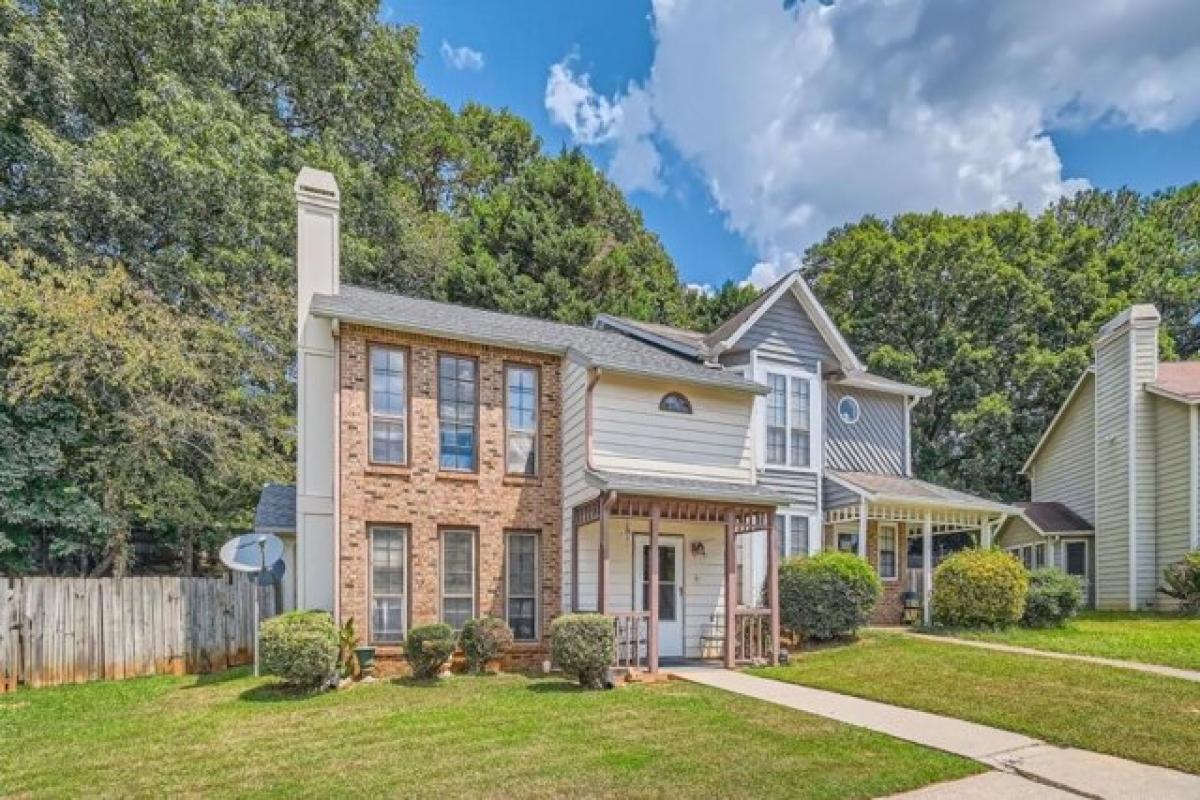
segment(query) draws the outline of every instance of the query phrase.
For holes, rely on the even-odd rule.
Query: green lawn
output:
[[[1065,653],[1081,654],[1200,670],[1200,618],[1147,613],[1095,611],[1081,614],[1062,628],[1038,630],[1016,627],[1000,632],[956,632],[960,638],[988,641]]]
[[[833,722],[683,682],[636,686],[608,692],[583,692],[560,680],[517,676],[453,677],[433,685],[384,682],[302,699],[283,698],[267,684],[238,671],[213,678],[154,678],[17,692],[0,698],[0,794],[44,796],[235,796],[486,796],[501,797],[700,796],[866,798],[981,772],[975,763]]]
[[[788,666],[752,670],[755,674],[978,722],[1048,740],[1200,774],[1200,683],[1090,664],[984,650],[922,640],[895,633],[868,632],[855,644],[795,656]]]

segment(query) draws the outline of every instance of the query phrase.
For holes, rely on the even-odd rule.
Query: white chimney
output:
[[[1156,551],[1155,428],[1151,399],[1143,387],[1157,378],[1159,313],[1152,305],[1133,305],[1103,325],[1095,342],[1096,390],[1095,400],[1096,560],[1113,579],[1097,583],[1097,603],[1102,607],[1138,610],[1154,602],[1157,582]]]
[[[310,309],[314,294],[336,294],[339,290],[339,227],[340,193],[334,176],[327,172],[304,167],[293,184],[297,205],[297,504],[296,512],[297,560],[297,607],[336,612],[336,508],[334,492],[336,469],[336,381],[337,359],[332,320],[311,316]]]

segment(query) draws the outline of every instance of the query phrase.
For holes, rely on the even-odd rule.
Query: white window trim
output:
[[[785,398],[785,413],[790,433],[791,413],[790,380],[806,380],[809,384],[809,466],[793,466],[786,462],[791,462],[791,434],[785,435],[785,464],[766,463],[766,429],[767,396],[756,398],[753,417],[755,449],[758,470],[765,470],[815,474],[820,474],[824,456],[823,439],[823,412],[825,400],[822,382],[819,375],[795,366],[756,358],[753,362],[755,382],[768,384],[768,374],[785,376],[790,381]]]
[[[406,639],[409,625],[408,612],[409,599],[408,594],[410,561],[409,556],[409,530],[406,525],[370,525],[369,532],[368,595],[370,607],[367,623],[367,642],[394,647]],[[374,627],[374,602],[375,598],[374,581],[374,536],[378,531],[399,532],[402,545],[402,569],[404,578],[400,595],[389,594],[385,596],[401,598],[401,634],[398,642],[377,642]]]
[[[847,394],[840,396],[835,411],[841,423],[847,426],[854,426],[858,424],[861,419],[861,404],[857,397]],[[854,417],[853,421],[846,420],[842,414],[842,404],[848,402],[853,405],[854,411]]]
[[[446,562],[445,552],[446,544],[446,534],[469,534],[471,541],[470,553],[471,559],[471,588],[470,592],[471,608],[471,619],[478,618],[478,531],[470,528],[446,528],[441,531],[439,553],[440,560],[439,581],[439,620],[445,624],[445,600],[462,598],[468,596],[460,593],[450,594],[446,592]]]
[[[409,405],[410,361],[408,349],[404,347],[372,344],[368,346],[367,361],[367,375],[368,435],[367,445],[368,451],[368,463],[390,466],[408,466],[410,443],[409,416]],[[400,414],[377,412],[374,406],[374,375],[373,354],[377,351],[386,351],[400,354],[403,359],[403,382],[404,412]],[[376,419],[401,424],[404,432],[404,439],[401,460],[397,461],[376,460],[374,449],[374,431]]]
[[[799,555],[813,555],[820,552],[822,531],[821,526],[822,522],[820,513],[808,507],[802,506],[793,506],[777,509],[776,518],[784,520],[784,535],[785,551],[790,540],[792,520],[797,517],[807,518],[808,523],[807,550],[802,553],[788,553],[786,557],[790,558]]]
[[[535,365],[516,362],[505,362],[504,367],[504,466],[505,474],[513,477],[536,478],[541,474],[540,430],[541,370]],[[520,430],[513,427],[509,405],[509,382],[510,373],[515,370],[531,371],[534,382],[533,400],[534,406],[533,427],[531,431]],[[534,460],[534,472],[510,472],[508,460],[510,436],[515,432],[532,436],[531,446]]]
[[[541,600],[539,595],[541,583],[541,557],[540,548],[541,538],[539,532],[526,530],[505,531],[505,555],[504,578],[505,591],[504,612],[505,621],[511,625],[509,618],[510,610],[509,600],[514,596],[510,593],[510,585],[511,553],[509,547],[513,537],[526,536],[534,539],[534,590],[531,596],[534,602],[534,634],[532,639],[525,639],[513,638],[519,642],[533,642],[540,641],[541,635]],[[516,599],[523,599],[530,596],[522,595],[516,595]]]
[[[876,570],[881,580],[887,582],[895,582],[899,580],[900,564],[900,541],[899,528],[896,523],[881,523],[877,523],[876,540],[877,538]],[[893,538],[895,561],[895,574],[891,576],[886,576],[881,572],[884,532],[886,530],[890,530]]]

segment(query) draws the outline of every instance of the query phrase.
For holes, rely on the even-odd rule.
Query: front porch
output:
[[[657,675],[663,660],[688,659],[720,660],[728,668],[740,663],[776,663],[779,642],[778,549],[773,540],[775,507],[761,491],[747,498],[702,500],[662,495],[641,495],[606,487],[598,496],[574,508],[571,559],[571,606],[578,611],[594,611],[614,617],[615,669]],[[765,608],[738,605],[742,577],[737,537],[763,530],[771,540],[764,591]]]
[[[932,571],[943,558],[965,547],[990,547],[994,534],[1014,508],[912,478],[855,473],[829,473],[841,490],[824,511],[823,547],[853,552],[870,562],[884,584],[884,593],[872,621],[876,624],[898,624],[902,622],[931,624]]]

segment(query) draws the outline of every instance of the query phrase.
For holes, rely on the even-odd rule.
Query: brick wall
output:
[[[560,449],[561,363],[557,357],[343,324],[339,339],[340,464],[339,609],[341,618],[353,617],[369,639],[369,527],[374,524],[405,526],[409,531],[408,618],[410,627],[440,620],[440,533],[450,526],[477,530],[477,614],[505,616],[504,563],[504,531],[537,531],[540,535],[540,635],[545,638],[551,617],[559,610],[561,591],[561,460]],[[376,465],[369,462],[368,349],[371,344],[394,345],[408,348],[410,453],[407,467]],[[477,473],[443,473],[438,469],[437,364],[440,353],[478,358],[479,424]],[[540,367],[539,476],[533,479],[504,475],[504,365],[507,361]],[[539,663],[545,648],[538,644],[518,645],[508,660],[528,664]],[[383,648],[380,656],[396,655],[396,648]]]
[[[907,536],[905,523],[897,523],[897,547],[898,571],[896,580],[882,580],[883,592],[871,618],[871,623],[877,625],[895,625],[902,623],[903,605],[903,592],[907,589],[908,578],[907,555]],[[867,550],[867,559],[871,566],[878,571],[878,522],[871,519],[868,523]],[[836,535],[832,526],[825,526],[825,549],[836,550]]]

